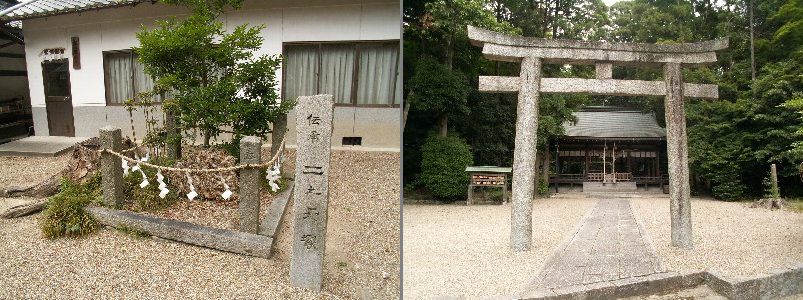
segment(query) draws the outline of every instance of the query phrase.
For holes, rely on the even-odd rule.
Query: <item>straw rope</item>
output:
[[[174,167],[162,166],[140,161],[126,156],[121,153],[129,152],[138,148],[138,146],[118,152],[108,149],[100,149],[96,150],[90,149],[85,146],[78,144],[80,147],[90,151],[105,152],[118,157],[131,163],[137,164],[159,170],[172,172],[197,173],[232,172],[247,168],[267,168],[272,167],[282,154],[285,146],[286,136],[285,136],[280,145],[277,152],[274,155],[269,162],[257,164],[245,164],[227,167],[207,169],[178,168]]]

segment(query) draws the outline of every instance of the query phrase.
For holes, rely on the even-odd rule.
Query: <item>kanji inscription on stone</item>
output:
[[[294,239],[290,270],[290,280],[293,286],[319,291],[322,287],[322,275],[325,247],[329,183],[329,172],[331,153],[331,142],[334,103],[332,95],[299,96],[295,109],[296,119],[297,143],[295,180],[296,192],[294,192]]]

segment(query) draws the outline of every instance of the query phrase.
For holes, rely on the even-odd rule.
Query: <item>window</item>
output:
[[[376,106],[392,106],[400,104],[401,90],[401,79],[399,75],[399,41],[388,42],[317,43],[286,44],[284,56],[284,99],[294,99],[299,96],[322,94],[333,94],[336,104],[347,105]]]
[[[122,51],[103,52],[106,95],[106,102],[110,105],[120,105],[124,104],[126,100],[134,98],[137,93],[152,91],[154,84],[153,79],[144,72],[144,67],[137,59],[138,55],[130,50],[120,50]]]

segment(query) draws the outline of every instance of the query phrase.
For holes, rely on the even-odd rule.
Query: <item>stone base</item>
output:
[[[670,293],[703,285],[707,285],[716,292],[730,299],[772,299],[803,294],[803,263],[788,268],[773,270],[766,275],[757,278],[736,280],[726,277],[715,271],[682,273],[672,272],[659,273],[650,275],[582,285],[567,286],[555,288],[542,288],[527,291],[517,298],[534,300],[549,299],[609,299],[655,295]]]
[[[604,183],[600,182],[583,182],[583,193],[598,192],[637,192],[637,187],[635,182],[629,181],[631,182]]]

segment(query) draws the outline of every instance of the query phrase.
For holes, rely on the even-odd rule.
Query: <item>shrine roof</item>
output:
[[[666,129],[658,125],[655,115],[652,113],[646,113],[635,109],[618,107],[586,107],[572,114],[576,117],[576,122],[565,122],[563,125],[565,138],[580,139],[639,139],[662,140],[666,138]]]

